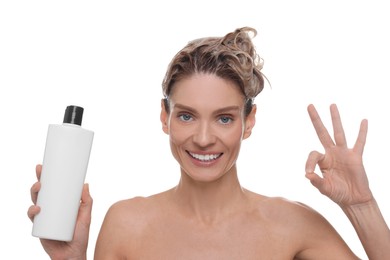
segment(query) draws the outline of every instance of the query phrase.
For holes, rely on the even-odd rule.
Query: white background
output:
[[[390,222],[390,211],[388,183],[390,151],[389,125],[390,49],[389,31],[390,17],[386,1],[260,1],[113,1],[0,1],[0,169],[1,173],[0,258],[15,259],[48,259],[41,247],[38,239],[31,236],[32,225],[26,213],[31,203],[29,189],[35,181],[35,165],[42,162],[48,123],[61,123],[66,105],[79,105],[85,107],[83,127],[95,131],[95,137],[87,177],[94,200],[93,216],[88,257],[92,259],[97,234],[108,207],[118,200],[140,195],[145,196],[168,189],[178,183],[179,169],[170,152],[168,138],[161,130],[159,119],[162,79],[172,56],[190,40],[206,36],[222,36],[238,27],[249,26],[258,29],[258,36],[254,39],[258,52],[265,61],[264,73],[271,83],[257,99],[258,111],[257,124],[251,138],[244,142],[238,165],[240,178],[243,186],[261,194],[286,197],[309,205],[321,213],[333,224],[350,246],[362,259],[367,258],[349,222],[340,209],[327,198],[322,196],[304,177],[304,166],[308,154],[312,149],[322,150],[306,111],[308,103],[315,103],[327,127],[331,127],[329,119],[329,104],[338,104],[350,146],[355,141],[361,118],[369,119],[369,130],[364,159],[371,186],[387,221]]]

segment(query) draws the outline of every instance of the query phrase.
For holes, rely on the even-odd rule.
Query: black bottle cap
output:
[[[83,113],[84,109],[82,107],[76,106],[68,106],[66,109],[64,117],[63,123],[75,124],[81,126],[82,122]]]

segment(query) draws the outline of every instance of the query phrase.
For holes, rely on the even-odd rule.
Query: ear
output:
[[[257,108],[255,104],[252,107],[252,109],[248,116],[246,117],[245,122],[245,127],[244,131],[243,138],[244,139],[248,138],[251,134],[252,130],[255,125],[256,119],[256,114]]]
[[[168,127],[169,114],[167,112],[167,108],[166,110],[164,99],[162,99],[161,102],[161,107],[160,120],[162,124],[162,130],[165,132],[163,133],[169,134]]]

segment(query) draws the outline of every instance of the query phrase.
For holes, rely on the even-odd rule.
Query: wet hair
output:
[[[166,110],[169,112],[169,104],[168,99],[176,83],[197,73],[213,74],[219,77],[232,82],[237,85],[245,98],[245,117],[251,112],[254,99],[263,89],[264,85],[264,76],[261,71],[263,67],[263,61],[256,51],[251,39],[256,36],[257,31],[250,27],[243,27],[229,33],[223,37],[210,37],[193,40],[174,56],[168,67],[166,74],[162,83],[162,88]]]

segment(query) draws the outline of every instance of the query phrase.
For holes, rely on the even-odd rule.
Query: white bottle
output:
[[[37,204],[41,209],[39,213],[34,217],[32,235],[36,237],[62,241],[71,241],[73,238],[74,231],[80,203],[83,186],[85,180],[94,134],[94,132],[82,128],[81,125],[84,108],[76,106],[67,106],[62,126],[53,124],[49,125],[40,181],[41,183],[41,188],[38,194]]]

